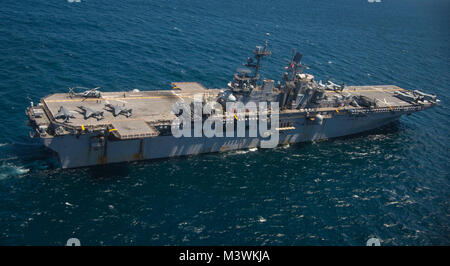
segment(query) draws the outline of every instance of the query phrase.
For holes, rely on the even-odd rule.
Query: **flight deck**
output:
[[[172,106],[178,101],[189,102],[193,101],[195,94],[202,93],[208,93],[214,96],[219,93],[220,89],[207,89],[195,82],[185,82],[181,83],[172,83],[175,89],[171,90],[115,92],[103,92],[101,98],[93,98],[71,97],[66,93],[59,93],[51,95],[43,99],[42,102],[48,111],[50,121],[57,121],[55,117],[62,105],[74,115],[67,124],[74,127],[93,127],[112,124],[121,124],[133,121],[143,121],[147,123],[170,122],[176,117],[171,110]],[[412,104],[403,100],[395,96],[397,91],[406,91],[398,86],[390,85],[380,85],[376,86],[348,86],[341,92],[327,91],[326,93],[329,97],[338,94],[350,94],[354,96],[364,96],[377,102],[378,107],[386,107],[390,108],[410,106]],[[121,115],[114,116],[110,110],[104,106],[110,104],[118,105],[132,109],[132,115],[128,117]],[[104,114],[104,119],[98,120],[92,117],[85,119],[80,106],[84,106],[96,111],[102,111]],[[336,106],[331,108],[324,107],[317,108],[313,111],[322,111],[335,110]],[[341,110],[348,109],[360,109],[363,107],[357,107],[347,106]],[[298,110],[285,110],[288,112],[298,112]]]
[[[195,93],[205,93],[207,89],[197,83],[191,82],[186,82],[182,83],[173,83],[174,89],[170,90],[144,91],[110,92],[103,92],[100,98],[71,97],[66,93],[58,93],[45,97],[42,102],[46,110],[48,110],[49,119],[58,121],[55,117],[62,105],[74,115],[67,124],[74,127],[92,127],[115,123],[130,121],[144,121],[148,123],[153,123],[167,121],[172,121],[175,117],[171,110],[172,106],[179,101],[187,102],[188,103],[192,101]],[[108,104],[117,105],[132,109],[132,115],[128,117],[121,115],[114,116],[110,109],[104,106]],[[87,107],[95,111],[103,111],[103,119],[99,120],[91,117],[86,119],[80,106]],[[217,94],[219,90],[208,90],[208,93]]]

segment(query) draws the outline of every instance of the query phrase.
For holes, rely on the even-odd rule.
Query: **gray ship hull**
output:
[[[172,82],[172,90],[167,90],[100,92],[95,88],[78,94],[71,88],[68,93],[57,93],[44,97],[36,107],[32,102],[26,111],[30,125],[34,130],[31,135],[40,139],[44,145],[56,153],[63,168],[70,168],[208,153],[254,148],[321,140],[355,134],[381,127],[398,119],[401,115],[423,110],[437,105],[439,101],[436,96],[416,90],[411,91],[392,85],[347,86],[334,84],[329,78],[325,83],[315,81],[313,74],[303,73],[305,65],[301,64],[302,53],[295,53],[282,77],[283,83],[268,79],[260,80],[261,59],[271,54],[266,41],[264,46],[257,46],[253,53],[254,60],[249,57],[245,65],[247,69],[239,69],[225,88],[207,88],[196,82]],[[210,121],[214,121],[214,130],[234,130],[224,133],[225,137],[205,137],[213,135]],[[189,135],[190,126],[194,125],[195,136],[202,135],[199,122],[204,123],[203,137],[175,137],[181,135]],[[259,137],[254,130],[254,121],[259,124]],[[270,123],[272,128],[265,130]],[[263,106],[270,103],[270,108]],[[248,132],[243,132],[244,126]]]
[[[111,140],[98,138],[96,133],[78,135],[65,135],[48,138],[40,138],[44,145],[56,153],[62,168],[71,168],[143,160],[209,153],[260,147],[261,139],[246,137],[214,137],[210,138],[202,137],[184,137],[176,138],[172,136],[160,136],[136,139],[122,140]],[[395,112],[372,113],[361,116],[347,115],[337,115],[329,119],[324,119],[322,124],[314,124],[306,118],[279,117],[281,121],[291,121],[294,129],[279,131],[279,145],[320,140],[355,134],[381,127],[398,119],[401,115],[409,112]]]

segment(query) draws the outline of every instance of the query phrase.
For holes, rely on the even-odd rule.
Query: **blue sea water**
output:
[[[64,245],[69,237],[79,238],[82,245],[364,245],[369,238],[378,237],[383,245],[450,245],[449,117],[448,112],[450,73],[450,2],[445,0],[384,0],[380,3],[370,3],[366,0],[319,1],[315,0],[202,1],[198,0],[129,0],[125,1],[83,0],[77,2],[62,0],[2,0],[0,7],[0,245]],[[137,88],[144,90],[168,88],[171,81],[198,81],[209,87],[224,87],[255,46],[263,43],[268,38],[273,55],[264,62],[263,77],[279,79],[293,47],[304,53],[303,61],[317,78],[325,80],[329,75],[338,83],[344,82],[349,85],[390,84],[437,94],[442,101],[441,106],[406,117],[386,127],[362,134],[325,141],[280,147],[272,150],[242,151],[69,170],[58,169],[49,152],[29,139],[24,110],[29,103],[51,93],[62,92],[73,86],[99,87],[106,92]]]

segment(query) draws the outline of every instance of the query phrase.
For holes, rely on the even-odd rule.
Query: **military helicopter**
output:
[[[104,106],[109,108],[109,111],[111,111],[115,117],[121,114],[122,114],[128,118],[129,117],[132,115],[132,109],[130,108],[125,108],[125,106],[115,105],[111,104],[107,104]]]
[[[83,111],[82,113],[84,114],[84,118],[87,119],[91,117],[95,118],[98,120],[96,121],[103,119],[103,111],[97,111],[87,107],[83,106],[77,106]]]
[[[83,92],[79,93],[74,92],[74,88],[69,88],[69,97],[71,98],[75,96],[80,96],[84,98],[99,98],[101,97],[101,93],[98,89],[101,87],[96,87],[92,89],[88,89],[83,87],[75,87],[78,88],[82,88],[87,89]]]
[[[342,92],[344,90],[345,86],[345,84],[339,85],[332,82],[330,77],[329,76],[327,80],[324,85],[320,80],[318,84],[321,88],[328,90],[338,91]]]
[[[343,89],[344,91],[345,85],[344,83],[340,85],[336,84],[331,81],[330,76],[327,80],[326,84],[327,88],[328,88],[335,91],[341,91],[342,93]]]
[[[64,119],[64,122],[69,122],[70,117],[71,118],[74,118],[74,112],[70,111],[64,107],[62,106],[61,106],[58,112],[55,116],[55,119]]]

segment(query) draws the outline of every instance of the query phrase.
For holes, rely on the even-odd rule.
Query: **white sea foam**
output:
[[[6,178],[14,176],[19,176],[27,173],[31,170],[21,166],[17,166],[11,163],[3,163],[2,167],[1,165],[0,168],[0,180],[6,179]]]
[[[258,148],[254,147],[255,148],[251,148],[247,150],[236,150],[229,153],[231,155],[237,155],[246,154],[250,152],[253,152],[258,150]]]

